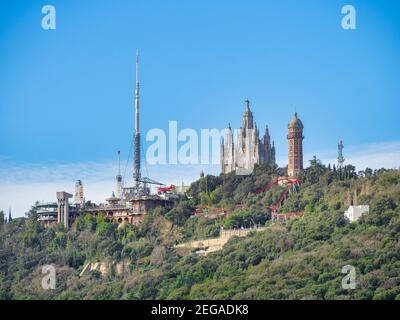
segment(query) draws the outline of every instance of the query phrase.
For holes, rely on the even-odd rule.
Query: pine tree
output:
[[[1,209],[0,214],[0,228],[2,228],[5,223],[5,216],[3,211]]]

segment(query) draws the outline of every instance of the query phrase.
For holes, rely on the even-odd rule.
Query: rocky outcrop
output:
[[[125,274],[129,269],[130,262],[128,259],[118,262],[115,261],[111,262],[99,261],[101,262],[89,262],[85,264],[79,276],[81,277],[86,274],[90,273],[92,271],[99,271],[102,276],[106,276],[107,275],[115,272],[116,275],[121,276]]]
[[[229,229],[227,230],[221,229],[220,236],[217,238],[213,238],[188,242],[177,245],[175,247],[180,254],[184,255],[191,251],[191,250],[196,249],[196,253],[200,255],[206,255],[209,253],[217,251],[222,249],[224,245],[228,242],[231,237],[235,236],[239,237],[243,237],[247,236],[251,232],[256,232],[265,231],[267,227],[258,227],[260,228],[240,229]]]

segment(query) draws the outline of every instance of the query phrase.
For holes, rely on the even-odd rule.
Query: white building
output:
[[[368,213],[369,213],[369,206],[367,205],[358,205],[354,206],[350,206],[344,213],[344,215],[350,222],[354,222],[358,220],[363,214]]]

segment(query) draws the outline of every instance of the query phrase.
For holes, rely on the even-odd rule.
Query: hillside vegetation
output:
[[[25,219],[16,219],[5,225],[0,225],[0,299],[400,299],[400,171],[386,170],[355,172],[355,168],[349,165],[340,170],[332,169],[313,159],[304,174],[302,187],[298,193],[292,193],[281,208],[281,212],[304,211],[304,216],[284,222],[270,222],[271,213],[267,206],[273,204],[279,197],[284,188],[277,186],[257,196],[254,192],[286,171],[278,168],[257,167],[251,176],[237,176],[233,174],[203,177],[191,185],[189,198],[183,199],[172,211],[164,212],[160,207],[149,214],[139,226],[125,225],[119,228],[101,216],[94,218],[89,215],[80,216],[68,232],[59,225],[46,229],[36,221],[34,211]],[[222,250],[203,257],[192,253],[180,257],[173,246],[181,242],[218,236],[221,226],[228,228],[248,227],[254,225],[268,225],[267,231],[252,234],[245,238],[232,238]],[[94,261],[130,262],[128,270],[119,275],[112,271],[104,277],[96,270],[78,277],[85,263]],[[229,215],[208,220],[204,216],[190,217],[196,205],[200,204],[227,209]],[[369,204],[372,210],[355,223],[348,223],[342,215],[350,204]],[[57,272],[56,290],[45,290],[41,288],[42,265],[55,264]],[[346,264],[356,268],[356,289],[342,289],[342,269]]]

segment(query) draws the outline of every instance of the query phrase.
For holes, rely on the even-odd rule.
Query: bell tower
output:
[[[287,137],[289,145],[288,162],[288,177],[296,177],[303,173],[303,149],[302,142],[304,138],[303,133],[303,129],[304,127],[296,112],[293,117],[288,126],[288,133]]]

